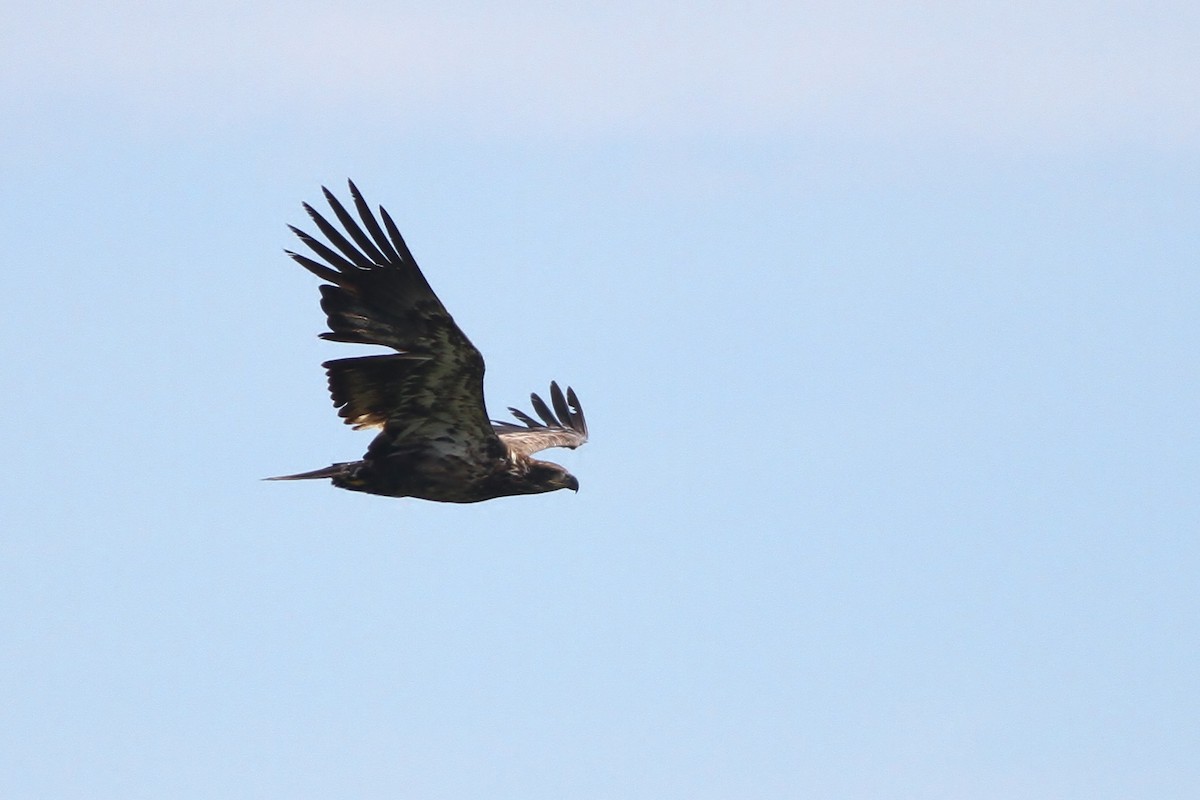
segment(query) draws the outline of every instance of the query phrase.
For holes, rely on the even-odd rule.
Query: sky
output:
[[[0,534],[0,796],[16,798],[935,798],[1194,798],[1200,790],[1200,542],[1200,226],[1200,11],[1194,3],[521,3],[118,3],[8,3],[0,39],[0,159],[4,281]],[[371,437],[339,423],[319,363],[363,350],[319,340],[318,281],[282,254],[324,184],[345,200],[348,177],[395,218],[434,289],[487,359],[486,396],[493,417],[556,381],[577,389],[592,431],[587,447],[549,455],[579,477],[582,490],[456,506],[348,493],[319,482],[265,483],[258,479],[359,457]]]

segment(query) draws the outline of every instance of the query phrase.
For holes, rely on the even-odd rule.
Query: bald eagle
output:
[[[576,448],[587,441],[587,424],[574,390],[550,383],[549,405],[534,393],[530,399],[538,419],[510,406],[517,423],[488,420],[483,394],[484,360],[430,288],[388,212],[380,206],[377,220],[352,180],[349,189],[361,226],[327,188],[324,195],[348,238],[309,204],[302,206],[330,245],[293,226],[288,227],[319,260],[288,250],[286,254],[321,279],[321,303],[330,330],[319,336],[332,341],[388,346],[397,352],[325,361],[332,402],[345,422],[355,428],[381,428],[360,460],[338,463],[313,471],[275,477],[268,480],[330,479],[336,487],[373,494],[460,503],[477,502],[505,496],[542,493],[567,488],[578,491],[578,480],[560,465],[532,458],[534,453],[552,447]]]

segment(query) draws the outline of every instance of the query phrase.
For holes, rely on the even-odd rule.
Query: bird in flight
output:
[[[287,250],[287,255],[327,283],[320,285],[321,303],[330,330],[319,336],[332,341],[388,346],[397,352],[325,361],[332,402],[345,422],[355,428],[380,428],[361,460],[337,463],[309,472],[275,477],[268,480],[330,479],[336,487],[373,494],[460,503],[477,502],[505,496],[542,493],[567,488],[578,491],[578,480],[560,465],[531,457],[549,447],[575,448],[587,442],[587,424],[574,390],[550,383],[549,405],[534,393],[530,398],[538,419],[510,406],[517,423],[489,420],[483,394],[484,360],[430,287],[389,214],[380,206],[378,220],[352,181],[348,185],[361,225],[327,188],[322,191],[345,234],[307,203],[302,205],[329,245],[293,226],[288,226],[317,259]]]

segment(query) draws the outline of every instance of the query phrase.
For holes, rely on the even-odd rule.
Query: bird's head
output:
[[[547,492],[562,489],[570,489],[578,493],[579,483],[576,477],[559,465],[549,462],[534,461],[530,466],[525,477],[534,492]]]

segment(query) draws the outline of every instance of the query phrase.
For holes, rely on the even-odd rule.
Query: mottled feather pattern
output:
[[[368,377],[372,386],[344,417],[348,424],[371,426],[396,421],[390,442],[407,431],[405,438],[444,435],[438,420],[429,415],[435,407],[450,409],[459,435],[485,437],[492,434],[482,406],[483,359],[432,291],[397,231],[389,241],[353,182],[350,191],[370,237],[326,188],[325,197],[354,242],[350,241],[310,205],[303,208],[335,250],[298,230],[302,241],[329,264],[314,270],[310,259],[292,253],[292,258],[333,284],[319,287],[330,330],[321,337],[336,341],[384,345],[421,361],[402,359],[364,364],[360,371],[349,366],[350,359],[339,360],[329,381],[334,402],[344,409],[351,395],[334,391],[349,388],[339,383],[342,375],[353,381],[356,392],[363,393]],[[401,423],[418,418],[429,423],[415,429]]]

